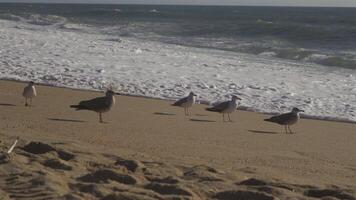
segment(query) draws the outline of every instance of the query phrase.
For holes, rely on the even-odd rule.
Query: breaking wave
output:
[[[0,11],[0,19],[18,21],[28,24],[42,26],[50,26],[75,31],[104,34],[122,37],[136,37],[142,39],[195,47],[218,49],[297,61],[315,63],[319,65],[356,69],[356,19],[356,10],[344,8],[286,8],[236,7],[157,6],[109,5],[53,5],[39,4],[35,6],[28,4],[2,4]]]

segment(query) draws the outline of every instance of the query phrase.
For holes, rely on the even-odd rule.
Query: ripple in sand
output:
[[[48,159],[50,160],[46,160],[43,164],[44,166],[49,167],[53,169],[68,170],[66,171],[72,170],[72,167],[67,165],[63,163],[59,160],[55,159]]]
[[[71,184],[70,187],[73,188],[73,189],[83,193],[87,193],[94,196],[99,198],[103,197],[103,195],[99,188],[97,184],[88,184],[79,183],[75,184]]]
[[[152,177],[146,176],[146,180],[147,179],[151,182],[159,183],[170,184],[175,184],[179,183],[179,180],[171,176],[165,177]]]
[[[106,169],[101,169],[103,170],[98,170],[94,172],[83,176],[78,178],[79,181],[96,183],[105,182],[107,183],[110,180],[115,181],[120,183],[129,185],[133,185],[137,183],[137,180],[133,177],[129,175],[125,174],[120,174],[112,170]]]
[[[195,166],[186,170],[184,173],[184,178],[187,179],[199,179],[199,182],[216,182],[225,181],[217,176],[219,176],[219,175],[218,171],[215,169],[211,167],[200,165],[199,166]]]

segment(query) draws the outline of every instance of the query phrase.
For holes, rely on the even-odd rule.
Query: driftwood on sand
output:
[[[13,144],[7,152],[7,154],[11,154],[15,147],[19,139],[18,136],[17,138]]]

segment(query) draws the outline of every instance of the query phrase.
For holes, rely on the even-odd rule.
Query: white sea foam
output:
[[[236,94],[242,98],[242,106],[249,110],[265,112],[285,112],[296,106],[305,110],[308,115],[313,117],[337,120],[343,119],[356,121],[356,70],[318,66],[314,64],[289,61],[268,57],[251,55],[217,50],[195,48],[147,41],[130,38],[115,38],[111,35],[96,34],[78,30],[81,26],[66,25],[64,29],[50,26],[45,28],[41,26],[12,21],[0,20],[0,79],[31,80],[46,84],[73,88],[103,90],[113,84],[117,87],[118,92],[134,95],[168,99],[174,99],[193,91],[198,94],[201,102],[211,102],[229,99],[231,94]]]

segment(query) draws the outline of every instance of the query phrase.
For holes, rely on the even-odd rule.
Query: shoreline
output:
[[[316,120],[334,122],[341,123],[345,123],[356,124],[356,121],[351,119],[335,117],[331,116],[318,116],[308,115],[301,113],[301,119]],[[57,88],[68,89],[76,91],[100,92],[102,93],[104,92],[103,90],[93,89],[84,89],[66,86],[58,86],[49,84],[41,83],[35,83],[38,85]],[[140,98],[156,100],[168,101],[173,102],[179,99],[167,98],[153,97],[141,95],[138,95],[123,93],[118,92],[120,96],[123,96]],[[269,112],[259,111],[251,107],[242,106],[242,107],[238,106],[237,110],[255,113],[257,114],[272,115],[277,115],[282,113],[274,112]],[[4,79],[0,79],[0,81],[5,81],[23,83],[27,83],[27,81],[25,81],[14,79],[10,79],[2,78]],[[210,106],[215,102],[206,101],[208,100],[203,100],[196,104],[208,106]]]

